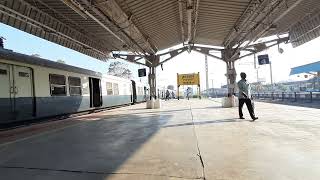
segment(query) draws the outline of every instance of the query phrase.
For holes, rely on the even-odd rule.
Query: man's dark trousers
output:
[[[253,120],[255,117],[254,110],[252,104],[251,99],[245,98],[239,98],[239,117],[242,118],[243,116],[242,110],[244,103],[245,103],[247,107],[251,117]]]

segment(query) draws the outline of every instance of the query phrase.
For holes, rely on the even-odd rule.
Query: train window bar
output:
[[[113,86],[111,82],[106,82],[107,95],[113,95]]]
[[[69,88],[69,92],[70,96],[81,96],[82,94],[81,79],[82,78],[77,77],[73,77],[69,76],[68,78]]]
[[[67,95],[66,88],[66,77],[63,75],[53,74],[49,74],[50,90],[51,97],[52,96],[65,96]]]

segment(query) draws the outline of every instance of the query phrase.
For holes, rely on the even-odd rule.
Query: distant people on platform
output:
[[[192,89],[188,88],[187,89],[187,99],[189,100],[191,92],[190,90]]]
[[[175,95],[173,91],[172,90],[171,97],[173,100],[175,97]]]
[[[170,98],[170,93],[167,89],[166,92],[166,96],[165,100],[169,100]]]
[[[238,83],[237,83],[239,91],[239,117],[240,119],[244,119],[242,110],[244,103],[245,103],[252,119],[254,121],[259,118],[255,116],[253,102],[251,98],[251,92],[250,85],[247,81],[246,78],[246,74],[243,72],[240,73],[241,79]]]

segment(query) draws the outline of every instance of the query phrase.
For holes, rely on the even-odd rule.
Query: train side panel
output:
[[[136,102],[145,102],[148,98],[149,100],[150,95],[149,97],[149,87],[144,84],[140,82],[135,81],[136,87],[135,92],[136,90]]]
[[[116,77],[105,75],[107,76],[103,76],[101,83],[102,91],[103,107],[109,107],[122,105],[131,104],[132,102],[132,92],[131,81]]]
[[[5,60],[1,59],[0,62],[1,66],[0,71],[5,72],[3,71],[7,66],[7,75],[9,76],[9,80],[8,84],[2,82],[7,82],[4,73],[0,75],[1,83],[0,103],[1,109],[0,114],[3,118],[0,122],[1,124],[44,117],[73,113],[90,109],[90,101],[88,79],[86,75],[49,68],[40,66]],[[52,86],[50,83],[50,75],[58,75],[65,78],[64,86],[65,93],[59,94],[58,95],[52,94]],[[80,79],[81,85],[81,93],[70,95],[69,80],[68,82],[69,77],[72,77]],[[30,80],[30,89],[25,82]],[[14,85],[10,85],[11,81],[15,78]],[[6,92],[10,93],[5,95]]]
[[[39,94],[36,93],[36,97],[37,115],[39,117],[51,116],[63,114],[73,113],[90,109],[90,103],[89,84],[88,77],[85,75],[53,69],[47,68],[39,67],[35,69],[35,79],[36,89]],[[51,88],[55,88],[50,84],[50,75],[60,75],[65,78],[66,83],[65,84],[66,94],[56,95],[52,94]],[[76,95],[71,95],[69,85],[68,87],[69,82],[68,80],[70,77],[75,78],[80,78],[81,82],[81,93]]]
[[[25,121],[34,119],[43,118],[68,114],[100,108],[131,104],[133,103],[133,92],[137,93],[137,102],[144,102],[148,96],[148,89],[143,83],[138,83],[137,89],[133,90],[132,81],[121,78],[107,75],[103,76],[99,73],[92,71],[47,60],[7,51],[0,51],[0,118],[0,125],[21,121]]]

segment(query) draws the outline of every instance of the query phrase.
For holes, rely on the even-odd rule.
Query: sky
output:
[[[34,54],[38,54],[43,58],[55,61],[60,59],[66,62],[67,64],[104,73],[107,72],[110,62],[115,61],[114,59],[110,59],[107,63],[90,57],[73,50],[56,44],[0,23],[0,36],[6,37],[5,44],[5,48],[21,53],[29,55]],[[293,80],[301,80],[303,77],[289,76],[291,68],[301,65],[318,61],[320,61],[320,53],[319,49],[320,45],[320,37],[293,49],[291,44],[281,44],[280,46],[284,51],[282,54],[278,53],[277,46],[264,51],[257,54],[268,54],[272,63],[273,81],[278,82]],[[185,52],[163,64],[163,70],[157,67],[157,83],[159,86],[176,85],[177,73],[195,73],[200,72],[201,89],[204,89],[206,85],[205,76],[205,55],[195,52]],[[213,87],[217,88],[226,83],[226,65],[223,61],[209,57],[208,60],[209,88]],[[236,62],[237,79],[239,80],[239,76],[240,72],[247,72],[249,82],[257,82],[257,71],[254,67],[254,59],[252,55]],[[269,65],[265,65],[258,68],[259,80],[264,79],[266,83],[270,83],[270,69]],[[144,67],[142,66],[125,62],[128,68],[133,72],[134,78],[139,80],[137,70]],[[147,82],[147,77],[139,79],[143,82]]]

